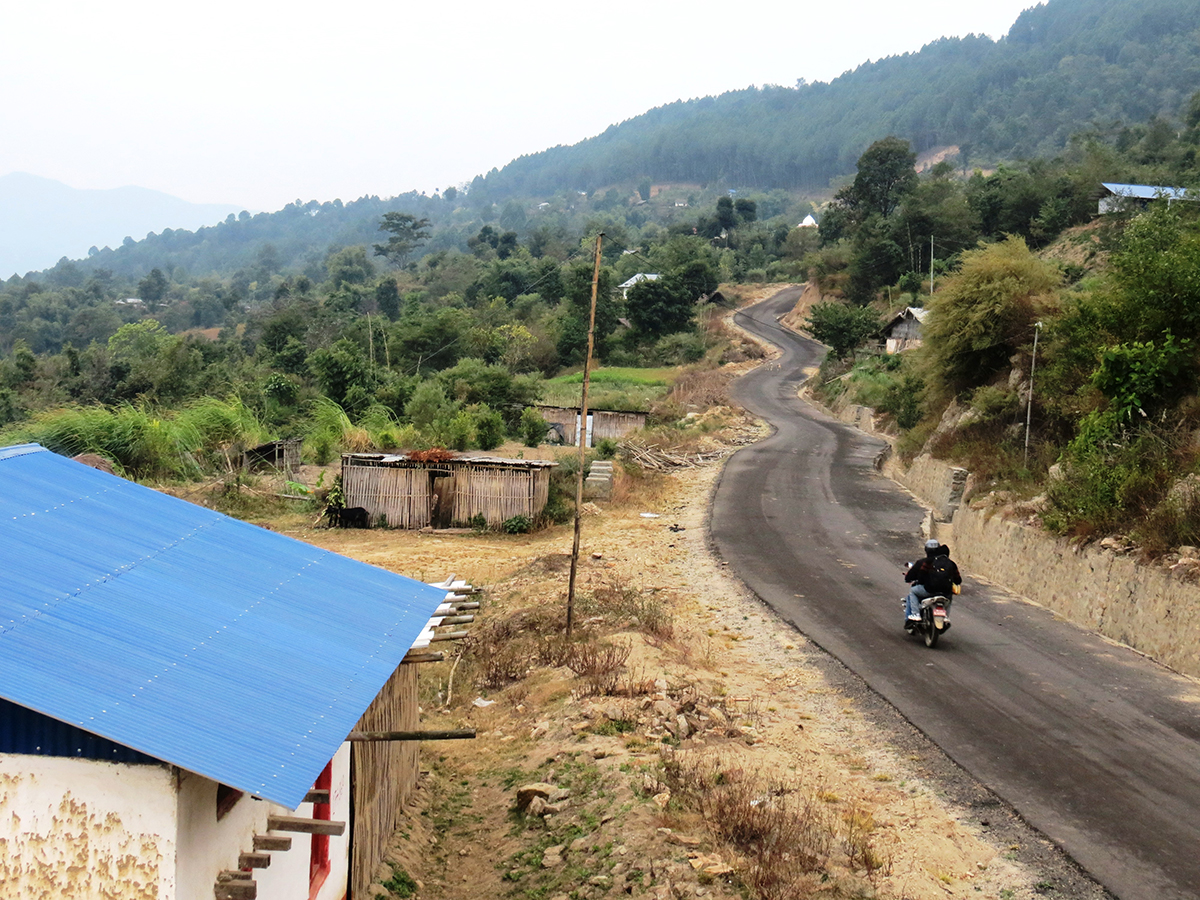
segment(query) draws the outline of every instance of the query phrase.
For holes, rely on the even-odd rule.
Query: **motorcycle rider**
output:
[[[949,558],[949,548],[935,539],[925,541],[925,557],[908,565],[904,580],[913,586],[905,599],[906,622],[904,627],[910,631],[915,623],[921,621],[920,601],[936,595],[951,596],[955,585],[960,585],[962,581],[957,565]]]

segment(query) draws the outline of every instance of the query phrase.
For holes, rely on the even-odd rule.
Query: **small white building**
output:
[[[814,217],[810,214],[805,216],[801,223],[796,227],[803,228],[817,228],[818,224]]]
[[[413,730],[417,722],[415,665],[403,664],[410,647],[426,645],[448,588],[425,585],[182,501],[31,445],[0,448],[0,741],[0,882],[5,897],[154,898],[158,900],[334,900],[361,895],[391,836],[402,795],[413,787],[417,769],[415,743],[351,744],[345,739],[354,730]]]

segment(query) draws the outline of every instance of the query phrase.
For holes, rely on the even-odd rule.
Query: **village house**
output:
[[[438,655],[409,651],[426,645],[447,611],[448,585],[426,585],[227,517],[30,445],[0,448],[0,846],[0,879],[6,896],[114,897],[165,900],[283,900],[364,897],[418,771],[415,742],[348,743],[355,731],[411,731],[417,724],[415,660]]]
[[[584,437],[586,447],[593,447],[598,441],[606,439],[618,440],[633,431],[645,427],[647,414],[643,412],[600,410],[589,409]],[[580,407],[570,408],[547,406],[538,406],[537,410],[550,427],[556,440],[564,444],[578,446],[580,430]]]
[[[660,275],[656,273],[638,273],[619,285],[617,289],[621,290],[623,299],[627,299],[629,289],[643,281],[654,281],[659,279]]]
[[[1102,183],[1100,197],[1098,203],[1098,214],[1105,214],[1143,208],[1152,200],[1166,200],[1169,206],[1172,202],[1197,199],[1194,195],[1188,196],[1189,192],[1185,189],[1176,187],[1124,184],[1120,183]]]
[[[923,308],[907,307],[891,319],[881,330],[886,354],[892,354],[920,346],[921,342],[921,325],[929,311]]]

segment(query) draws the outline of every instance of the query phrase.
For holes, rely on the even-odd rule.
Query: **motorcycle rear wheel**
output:
[[[934,624],[932,615],[927,614],[924,618],[923,624],[923,634],[925,646],[931,649],[936,647],[939,637],[939,631]]]

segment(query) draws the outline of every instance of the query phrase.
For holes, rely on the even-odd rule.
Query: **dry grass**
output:
[[[854,806],[840,816],[828,801],[829,793],[819,786],[808,791],[760,771],[750,771],[717,757],[667,754],[662,764],[661,784],[671,792],[672,802],[699,813],[714,839],[733,850],[739,860],[738,871],[743,881],[760,900],[781,900],[805,895],[823,885],[836,891],[835,873],[841,865],[872,880],[890,870],[890,864],[874,846],[875,821],[867,810]]]
[[[630,644],[585,640],[574,643],[565,663],[583,682],[582,696],[609,696],[615,694],[631,652]]]

